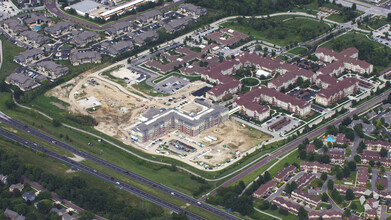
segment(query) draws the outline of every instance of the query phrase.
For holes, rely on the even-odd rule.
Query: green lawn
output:
[[[156,79],[152,81],[154,84],[158,84],[160,82],[165,81],[163,80],[170,78],[168,77],[175,76],[182,77],[188,79],[189,79],[190,82],[193,82],[201,79],[201,76],[199,75],[184,75],[177,72],[172,72],[168,74]]]
[[[278,160],[276,159],[275,159],[271,161],[270,162],[254,171],[241,179],[235,182],[234,184],[236,184],[240,181],[243,181],[245,185],[247,185],[257,177],[263,173],[268,168]]]
[[[15,69],[19,67],[19,65],[13,61],[14,57],[26,50],[23,48],[19,47],[7,40],[7,39],[4,35],[0,35],[0,39],[2,42],[2,53],[4,57],[3,58],[3,63],[0,70],[0,81],[2,81],[9,75],[14,72]]]
[[[288,53],[295,55],[300,55],[305,53],[309,50],[305,47],[299,46],[300,47],[296,47],[288,51]]]
[[[346,182],[350,182],[354,184],[352,185],[348,185],[350,186],[354,186],[355,180],[356,182],[356,177],[357,171],[353,171],[355,172],[351,172],[349,178],[340,180],[334,180],[334,184],[337,184],[345,185],[347,184],[343,184]]]
[[[361,202],[357,201],[352,201],[351,206],[350,204],[349,208],[356,211],[357,212],[364,212],[364,206],[359,203]],[[353,203],[355,204],[357,208],[356,209],[352,209],[351,207]]]
[[[277,210],[273,210],[267,209],[269,210],[260,210],[262,211],[270,214],[280,218],[284,220],[297,220],[298,218],[298,217],[292,214],[288,214],[287,216],[283,215],[278,212],[278,208]],[[272,219],[270,220],[275,219],[269,216],[264,214],[257,211],[253,211],[255,212],[251,215],[249,216],[253,219],[260,219],[264,220],[269,219]],[[254,207],[258,207],[258,203],[262,201],[259,199],[254,199]]]
[[[278,16],[262,20],[258,20],[255,25],[252,24],[253,20],[245,19],[240,19],[236,21],[227,22],[223,24],[223,26],[231,28],[254,37],[255,39],[270,42],[281,46],[285,46],[290,45],[294,43],[304,42],[314,38],[328,31],[330,27],[326,23],[317,21],[312,19],[298,16]]]
[[[283,159],[272,168],[269,171],[270,175],[272,176],[276,175],[279,171],[285,167],[285,163],[293,164],[294,163],[300,163],[300,159],[298,157],[299,154],[297,150],[296,150],[288,156]]]

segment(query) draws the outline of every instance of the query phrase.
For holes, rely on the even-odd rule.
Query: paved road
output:
[[[381,101],[387,97],[391,92],[389,91],[378,97],[368,102],[354,110],[341,117],[337,119],[332,120],[328,123],[317,129],[300,138],[299,138],[287,145],[283,148],[277,151],[266,158],[261,160],[239,174],[225,182],[210,192],[210,194],[215,194],[217,189],[220,187],[228,187],[233,183],[239,180],[253,172],[265,165],[269,162],[288,152],[296,147],[303,142],[306,138],[311,139],[320,135],[325,132],[327,125],[336,125],[340,123],[343,119],[347,117],[351,117],[355,114],[357,114],[366,109]],[[204,196],[201,200],[205,200],[208,196]]]
[[[175,190],[156,182],[150,180],[137,174],[108,162],[104,160],[82,151],[76,148],[50,136],[45,134],[18,121],[17,121],[2,113],[0,113],[0,122],[24,131],[38,138],[47,142],[51,143],[56,146],[64,149],[72,153],[94,162],[98,164],[106,167],[127,177],[137,181],[145,185],[160,191],[168,194],[187,203],[198,207],[203,209],[208,212],[212,213],[225,219],[241,219],[239,218],[207,204],[201,202],[193,198]],[[45,148],[45,153],[47,151]]]
[[[81,20],[75,18],[70,16],[69,15],[62,12],[58,7],[56,3],[56,0],[45,0],[45,5],[48,10],[54,15],[70,21],[84,26],[95,30],[105,30],[117,22],[103,25],[97,25]],[[184,2],[184,0],[180,0],[171,4],[169,4],[159,8],[159,10],[163,10],[180,4]],[[142,14],[142,13],[139,14],[120,21],[133,21],[139,18]]]
[[[19,143],[27,147],[31,147],[33,150],[45,153],[45,154],[62,162],[80,170],[86,172],[99,178],[103,180],[119,187],[122,189],[137,195],[161,206],[169,209],[174,211],[178,213],[183,212],[192,219],[205,219],[195,214],[163,200],[157,197],[147,193],[126,183],[116,179],[112,177],[102,173],[82,164],[75,162],[75,161],[64,156],[48,150],[47,149],[32,142],[26,139],[20,137],[12,133],[0,128],[0,135],[1,135],[8,139]]]

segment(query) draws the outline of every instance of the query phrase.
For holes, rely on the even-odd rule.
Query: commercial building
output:
[[[202,111],[195,114],[193,113],[189,113],[177,108],[169,109],[150,109],[144,116],[143,122],[138,124],[130,131],[133,140],[143,143],[166,134],[174,130],[177,130],[191,136],[196,136],[208,129],[215,126],[228,119],[228,109],[220,104],[211,104],[201,99],[196,99],[192,102],[202,107]]]
[[[327,164],[322,164],[318,162],[308,162],[302,161],[300,165],[300,169],[306,171],[304,172],[321,173],[325,172],[327,173],[331,172],[331,165]]]

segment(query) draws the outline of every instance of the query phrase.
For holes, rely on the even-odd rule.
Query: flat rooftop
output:
[[[104,8],[105,6],[94,1],[89,0],[86,0],[79,2],[75,4],[69,6],[69,7],[81,12],[86,13],[90,12],[92,10],[96,9],[98,7],[102,7]]]

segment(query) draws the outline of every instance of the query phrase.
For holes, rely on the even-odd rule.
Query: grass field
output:
[[[0,35],[0,39],[2,42],[2,47],[3,63],[0,70],[0,81],[2,81],[16,69],[19,65],[13,61],[14,57],[18,55],[21,52],[25,51],[25,49],[17,46],[9,41],[8,40],[4,35]]]
[[[268,168],[278,160],[276,159],[275,159],[271,161],[264,166],[263,166],[260,168],[259,168],[253,172],[249,174],[243,178],[235,182],[234,184],[236,184],[240,181],[243,181],[245,185],[247,185],[257,177],[263,173]]]
[[[279,210],[273,210],[267,209],[269,210],[260,210],[262,211],[270,214],[280,218],[284,220],[297,220],[298,218],[297,216],[290,214],[286,215],[288,216],[282,215],[277,211]],[[250,216],[254,219],[275,219],[271,217],[262,213],[256,211]],[[254,207],[259,207],[261,200],[259,199],[254,199]]]
[[[293,164],[294,163],[299,163],[300,161],[300,159],[298,157],[299,154],[297,150],[296,150],[288,156],[283,159],[272,168],[269,171],[270,175],[272,176],[276,175],[279,171],[285,167],[285,163]]]
[[[285,46],[300,42],[304,42],[314,38],[328,31],[330,27],[325,23],[303,17],[295,16],[278,16],[264,20],[265,24],[261,25],[262,23],[259,25],[263,28],[255,28],[248,23],[244,22],[241,24],[234,22],[235,21],[224,23],[223,25],[254,37],[255,39],[265,41],[276,44],[276,45]]]
[[[0,138],[0,147],[7,152],[18,156],[25,163],[35,167],[43,169],[46,172],[64,178],[71,178],[76,176],[81,178],[86,181],[87,185],[91,186],[114,196],[126,203],[147,210],[153,210],[160,209],[165,212],[165,216],[168,216],[169,210],[164,209],[150,202],[133,195],[129,193],[125,193],[117,187],[86,173],[80,171],[76,172],[65,172],[71,168],[71,167],[56,160],[36,152],[28,149],[19,145],[15,145]]]
[[[171,73],[170,73],[154,80],[152,81],[154,84],[158,84],[158,83],[163,81],[168,78],[172,76],[176,76],[181,77],[188,79],[189,79],[190,82],[196,81],[201,79],[201,76],[199,75],[184,75],[177,72],[173,72]]]
[[[300,47],[296,47],[292,49],[287,52],[288,53],[295,55],[300,55],[305,53],[309,50],[305,47],[299,46]]]

